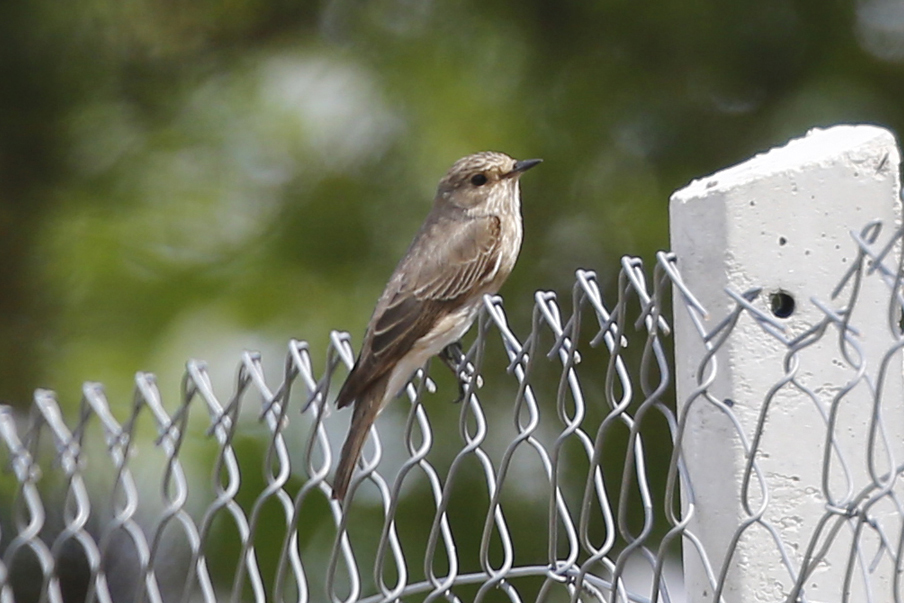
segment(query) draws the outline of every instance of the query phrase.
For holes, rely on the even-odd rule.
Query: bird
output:
[[[523,233],[519,181],[522,174],[540,163],[541,159],[516,160],[505,153],[486,151],[466,156],[455,162],[439,182],[431,210],[389,279],[368,323],[359,354],[336,399],[338,409],[354,404],[350,427],[342,448],[332,487],[332,498],[343,502],[358,459],[371,427],[379,414],[402,390],[427,360],[438,354],[452,367],[452,349],[460,350],[460,340],[477,317],[484,295],[496,293],[512,271],[521,247]]]

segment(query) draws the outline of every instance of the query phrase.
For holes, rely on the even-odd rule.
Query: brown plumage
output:
[[[496,293],[512,270],[520,248],[522,233],[518,179],[523,172],[537,164],[540,160],[517,161],[502,153],[482,152],[459,159],[440,181],[432,209],[390,278],[369,322],[358,359],[336,398],[339,409],[355,402],[350,430],[343,447],[333,486],[333,498],[343,500],[356,463],[371,426],[384,406],[401,391],[416,370],[430,358],[460,339],[474,321],[484,294]]]

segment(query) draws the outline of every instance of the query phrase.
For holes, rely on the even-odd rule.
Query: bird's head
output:
[[[523,172],[539,164],[543,160],[535,159],[518,161],[503,153],[488,151],[469,155],[458,160],[440,181],[437,193],[437,200],[466,209],[477,209],[492,212],[511,210],[518,203],[518,179]]]

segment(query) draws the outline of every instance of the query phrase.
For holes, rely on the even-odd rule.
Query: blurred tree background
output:
[[[546,161],[522,180],[525,240],[518,266],[502,291],[512,324],[526,333],[535,289],[552,289],[567,299],[577,267],[596,270],[611,299],[620,256],[631,253],[649,260],[668,245],[668,194],[690,181],[817,127],[846,122],[878,123],[899,132],[904,124],[904,3],[897,0],[626,1],[622,0],[323,0],[319,1],[247,0],[176,2],[85,0],[63,3],[36,0],[0,3],[0,400],[24,411],[36,387],[53,388],[74,413],[84,380],[102,381],[116,404],[128,405],[135,371],[155,371],[164,390],[175,395],[186,358],[204,358],[227,388],[242,349],[261,349],[278,373],[286,341],[295,336],[324,351],[331,328],[349,330],[357,343],[387,277],[428,211],[437,180],[456,158],[486,148]]]
[[[569,290],[576,267],[596,269],[604,282],[616,272],[623,253],[648,257],[667,246],[667,201],[672,189],[819,125],[871,121],[899,130],[903,119],[904,8],[892,1],[846,2],[764,0],[760,2],[485,2],[400,0],[299,2],[256,0],[190,3],[79,1],[62,6],[39,0],[0,7],[0,399],[22,408],[38,385],[75,395],[84,379],[102,380],[112,392],[127,395],[136,369],[177,375],[188,356],[233,366],[238,350],[271,345],[280,350],[290,335],[306,339],[321,350],[331,328],[347,329],[359,338],[386,278],[429,208],[436,183],[455,158],[485,148],[546,161],[523,182],[526,235],[520,264],[502,292],[515,316],[525,318],[534,289]]]

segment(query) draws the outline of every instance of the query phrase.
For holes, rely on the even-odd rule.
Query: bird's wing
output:
[[[447,219],[428,222],[413,243],[405,260],[397,268],[378,303],[356,365],[340,391],[337,401],[339,408],[348,405],[372,384],[389,372],[396,363],[417,341],[431,330],[441,316],[460,307],[462,303],[494,278],[498,269],[501,222],[497,216],[487,216],[463,221]]]
[[[412,273],[411,290],[416,298],[435,300],[452,300],[472,293],[494,277],[499,257],[498,251],[501,240],[501,222],[499,217],[491,215],[462,222],[464,228],[445,228],[439,223],[434,229],[438,232],[432,233],[429,253],[425,254],[427,261],[421,261],[417,271]]]

